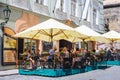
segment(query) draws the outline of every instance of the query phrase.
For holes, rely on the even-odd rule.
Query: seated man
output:
[[[51,48],[49,52],[50,55],[48,57],[48,67],[51,68],[50,66],[52,66],[52,68],[55,67],[54,64],[54,56],[55,52],[57,49],[55,46],[52,50]]]

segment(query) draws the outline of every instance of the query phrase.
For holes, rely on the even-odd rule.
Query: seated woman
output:
[[[53,48],[49,50],[48,63],[48,68],[54,68],[55,67],[54,62],[54,55],[57,49],[55,46],[54,48]]]
[[[79,49],[76,49],[76,52],[75,49],[72,53],[72,64],[71,68],[77,68],[79,65],[79,60],[80,60],[78,56],[79,52],[80,53]]]
[[[60,54],[61,63],[61,67],[66,68],[70,68],[71,64],[70,59],[70,54],[68,50],[67,51],[67,47],[63,47]]]

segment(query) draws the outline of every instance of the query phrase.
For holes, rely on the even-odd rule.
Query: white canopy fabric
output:
[[[115,31],[112,30],[108,32],[103,34],[102,36],[105,37],[111,41],[111,46],[114,47],[113,44],[115,42],[120,42],[120,33],[119,33]]]
[[[77,37],[69,37],[68,39],[64,39],[66,40],[73,43],[78,42],[82,42],[83,40],[81,38]]]
[[[115,31],[112,30],[108,32],[103,34],[102,36],[108,38],[111,42],[118,41],[120,40],[120,33],[119,33]]]
[[[87,26],[86,25],[82,25],[74,29],[77,31],[85,35],[90,36],[101,36],[101,35]]]
[[[87,25],[82,25],[74,29],[76,30],[76,31],[87,36],[88,37],[82,38],[81,37],[82,40],[89,41],[96,41],[100,42],[109,43],[110,41],[104,37],[102,36],[100,35],[102,34],[100,34],[86,26]]]

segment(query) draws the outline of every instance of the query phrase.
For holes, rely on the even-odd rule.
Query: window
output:
[[[109,19],[107,19],[109,18],[105,19],[105,31],[108,32],[109,30]]]
[[[24,39],[24,49],[27,48],[29,50],[31,50],[31,53],[34,54],[36,49],[36,40],[32,40],[32,43],[30,39]]]
[[[36,3],[39,3],[39,0],[36,0]]]
[[[15,51],[16,47],[16,40],[13,38],[9,36],[11,35],[5,34],[4,37],[4,49],[14,49]]]
[[[76,0],[71,0],[71,15],[75,16],[76,10]]]
[[[96,11],[97,13],[96,9],[93,9],[93,24],[96,24],[96,13],[97,15]]]
[[[43,4],[44,4],[44,0],[36,0],[36,3]]]
[[[8,64],[12,65],[15,64],[15,57],[14,57],[16,53],[17,56],[16,51],[16,40],[14,38],[7,34],[5,34],[4,37],[4,42],[3,55],[3,65],[10,65]]]

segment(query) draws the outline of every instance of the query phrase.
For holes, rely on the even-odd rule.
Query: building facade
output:
[[[106,0],[104,2],[104,15],[105,23],[109,25],[109,30],[116,30],[114,31],[120,32],[120,10],[119,12],[120,6],[120,1],[118,0],[113,1],[115,0],[112,1]]]
[[[105,28],[106,31],[113,30],[119,32],[120,32],[120,9],[119,11],[120,7],[120,1],[118,0],[104,0],[104,15],[105,23],[106,27],[105,25],[106,30]],[[114,47],[119,49],[120,45],[120,43],[116,43],[115,42]]]
[[[18,33],[26,29],[44,21],[50,18],[53,18],[59,20],[59,21],[68,25],[72,27],[76,27],[81,25],[84,24],[88,26],[94,30],[100,33],[104,33],[105,32],[104,28],[103,7],[103,0],[1,0],[0,3],[0,23],[4,21],[4,18],[2,12],[5,6],[8,5],[12,12],[11,11],[11,15],[9,21],[5,26],[14,32],[14,34]],[[6,56],[10,53],[10,54],[13,53],[9,51],[7,52],[0,53],[2,54],[2,56],[0,55],[2,58],[2,60],[0,62],[3,62],[0,64],[2,64],[7,61],[10,62],[6,59],[7,60],[3,60],[6,58],[3,56],[7,55]],[[19,39],[18,42],[13,42],[17,44],[19,43],[26,42],[26,44],[21,44],[21,46],[25,46],[29,45],[29,40],[25,40],[23,41]],[[59,41],[54,42],[55,45],[58,45],[58,49],[60,46]],[[34,43],[32,44],[42,43],[42,41],[33,41]],[[0,51],[7,49],[7,50],[11,50],[9,47],[5,48],[6,46],[3,47],[6,49],[1,49]],[[8,33],[9,29],[6,29],[6,33],[6,34],[10,34]],[[14,62],[14,59],[11,58],[12,62]],[[67,24],[67,21],[69,18],[70,20]],[[21,53],[19,48],[18,52]],[[37,47],[39,46],[41,45],[37,45]],[[9,36],[10,38],[12,37],[10,36]],[[12,50],[14,48],[13,46]],[[79,43],[78,46],[80,45]],[[17,49],[16,47],[15,50]],[[70,21],[70,25],[69,23]],[[6,39],[8,39],[7,37]],[[46,45],[45,43],[44,45]],[[47,45],[49,45],[48,43]],[[42,47],[41,49],[43,49]],[[2,34],[2,31],[1,32]]]

